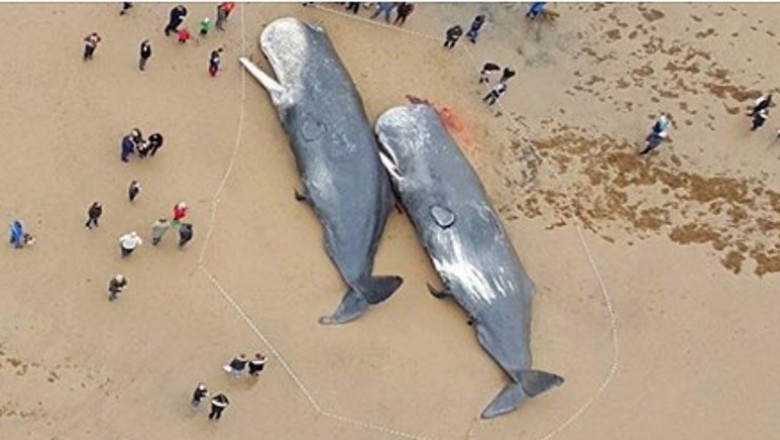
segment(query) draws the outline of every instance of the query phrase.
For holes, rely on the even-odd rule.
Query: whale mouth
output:
[[[378,143],[380,160],[382,164],[387,171],[394,179],[399,180],[403,178],[401,171],[398,164],[398,161],[395,155],[383,142],[379,141]]]

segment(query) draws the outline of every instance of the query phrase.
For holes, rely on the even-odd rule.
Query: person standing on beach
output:
[[[14,219],[9,226],[9,242],[17,249],[24,247],[24,229],[22,223],[18,219]]]
[[[396,3],[392,2],[377,2],[377,8],[374,14],[369,18],[373,19],[380,15],[380,14],[384,13],[385,19],[387,23],[390,23],[391,16],[392,12],[396,5]]]
[[[490,62],[486,62],[483,67],[480,73],[480,77],[479,84],[485,83],[489,83],[489,76],[500,71],[500,66],[494,63]]]
[[[147,39],[142,42],[140,46],[139,70],[144,71],[149,58],[152,56],[152,49],[148,39]]]
[[[403,26],[405,22],[408,17],[414,10],[414,6],[412,3],[404,2],[398,5],[397,10],[397,16],[393,23],[394,25]]]
[[[130,2],[122,2],[122,8],[119,15],[122,16],[128,14],[129,10],[133,7],[133,4]]]
[[[171,32],[178,32],[178,28],[186,17],[188,12],[186,7],[182,5],[179,5],[170,10],[169,21],[167,25],[164,30],[166,36],[169,36]]]
[[[755,102],[752,108],[748,113],[748,116],[753,117],[757,113],[763,110],[768,110],[772,102],[772,93],[759,97]]]
[[[209,65],[209,72],[212,77],[215,77],[220,68],[221,60],[221,56],[222,48],[219,48],[211,52],[210,56]]]
[[[505,67],[502,73],[502,75],[499,81],[501,83],[505,83],[510,79],[516,75],[515,71],[509,67]]]
[[[651,127],[651,131],[646,138],[646,147],[638,154],[645,155],[658,147],[666,137],[668,135],[668,131],[670,127],[670,122],[665,114],[661,114]]]
[[[459,38],[462,36],[463,32],[462,28],[458,24],[446,30],[446,38],[445,42],[443,46],[450,49],[454,48]]]
[[[212,420],[212,419],[219,420],[223,411],[230,403],[228,399],[224,394],[220,393],[214,397],[211,401],[211,411],[209,415],[209,419]]]
[[[361,3],[359,2],[348,2],[346,8],[347,11],[351,11],[353,14],[358,14],[360,7]]]
[[[98,223],[99,219],[102,214],[102,205],[96,201],[89,207],[88,212],[88,218],[85,224],[85,229],[91,230],[93,225],[96,227],[100,227]]]
[[[134,154],[136,148],[136,144],[131,133],[122,138],[121,147],[121,160],[124,162],[129,162],[128,157],[130,154]]]
[[[483,98],[483,102],[487,102],[488,106],[492,106],[503,96],[507,89],[507,85],[501,82],[493,87],[489,93]]]
[[[178,41],[180,44],[184,44],[192,38],[192,36],[190,32],[185,28],[182,29],[177,31],[177,37]]]
[[[544,7],[546,4],[546,2],[534,2],[530,7],[525,17],[531,19],[529,20],[534,20],[544,13]]]
[[[171,223],[164,217],[162,217],[153,223],[151,232],[152,242],[154,246],[158,245],[169,228]]]
[[[251,376],[255,377],[259,376],[259,373],[263,371],[264,368],[267,361],[266,357],[259,353],[256,353],[254,359],[250,360],[248,364],[248,369]]]
[[[98,45],[102,40],[100,36],[96,32],[92,32],[84,38],[85,48],[83,57],[84,61],[91,60]]]
[[[183,223],[179,229],[179,249],[183,248],[193,237],[193,225],[190,223]]]
[[[144,144],[143,148],[139,149],[139,156],[144,159],[147,155],[154,156],[156,152],[163,144],[163,136],[159,133],[154,133],[150,135],[146,143]]]
[[[135,180],[132,180],[128,188],[128,193],[129,201],[132,203],[137,196],[140,192],[141,191],[141,187],[139,182]]]
[[[209,393],[204,383],[199,382],[194,390],[192,398],[191,403],[193,410],[197,411],[199,408],[201,402],[204,398],[208,397]]]
[[[478,37],[480,31],[485,22],[485,15],[479,15],[474,18],[467,36],[472,43],[475,44]]]
[[[200,23],[200,35],[204,37],[207,35],[211,28],[211,22],[209,18],[205,17]]]
[[[188,212],[188,205],[184,202],[179,202],[174,206],[173,211],[173,219],[174,223],[181,222],[186,216]]]
[[[143,241],[142,240],[135,231],[131,232],[131,233],[121,236],[119,240],[122,259],[132,254],[137,247],[142,245]]]
[[[223,2],[218,5],[217,10],[217,20],[215,25],[218,30],[224,31],[224,24],[227,22],[228,18],[235,6],[235,2]]]
[[[119,293],[121,293],[128,284],[126,279],[122,274],[118,274],[109,281],[108,288],[108,300],[113,301],[117,298]]]

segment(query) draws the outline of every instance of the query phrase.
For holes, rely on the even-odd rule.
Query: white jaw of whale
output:
[[[282,85],[248,59],[242,56],[239,61],[250,74],[268,91],[274,104],[279,105],[282,101],[285,90]]]
[[[399,181],[403,179],[403,178],[397,164],[397,160],[391,150],[387,149],[380,141],[380,148],[379,155],[381,163],[391,176],[395,180]]]

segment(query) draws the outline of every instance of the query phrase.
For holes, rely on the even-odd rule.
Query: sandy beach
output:
[[[418,4],[403,29],[368,20],[370,10],[351,17],[337,4],[238,4],[225,28],[182,45],[162,34],[172,4],[138,4],[122,17],[119,4],[0,4],[7,26],[0,47],[0,131],[3,135],[0,209],[6,224],[18,217],[38,240],[29,248],[4,247],[0,261],[0,439],[531,439],[772,439],[780,427],[780,360],[776,354],[780,277],[780,145],[774,108],[765,126],[753,132],[744,111],[760,95],[778,90],[771,56],[780,46],[780,4],[554,4],[555,21],[526,21],[527,3]],[[346,288],[322,248],[322,229],[312,210],[292,197],[299,180],[289,142],[266,92],[238,65],[239,56],[250,56],[268,70],[256,40],[266,23],[289,15],[324,27],[360,92],[370,121],[412,97],[426,100],[446,114],[450,130],[482,179],[528,273],[537,285],[532,324],[534,367],[565,376],[567,383],[494,420],[481,420],[478,415],[507,382],[504,374],[479,346],[465,314],[454,302],[435,300],[425,287],[440,282],[405,215],[392,213],[380,245],[374,273],[401,275],[405,281],[397,293],[352,324],[325,328],[316,319],[334,310]],[[195,237],[183,251],[177,248],[174,230],[155,248],[149,236],[152,223],[184,199]],[[499,106],[484,106],[478,70],[487,60],[518,70]],[[134,127],[165,135],[165,145],[154,158],[119,161],[120,139]],[[207,420],[208,404],[195,413],[188,403],[199,380],[232,401],[218,424]],[[237,354],[268,354],[268,367],[257,379],[229,377],[220,367]],[[478,12],[489,17],[476,45],[463,38],[451,52],[442,49],[444,30],[457,23],[466,28]],[[636,154],[658,112],[667,112],[673,125],[669,141],[645,158]],[[215,3],[191,3],[185,25],[194,35],[203,16],[215,19]],[[145,243],[128,259],[121,259],[117,239],[136,230]],[[117,302],[106,301],[106,282],[120,272],[130,283]],[[105,205],[99,229],[85,231],[86,210],[96,199]],[[83,37],[94,30],[103,38],[91,62],[82,61]],[[146,71],[137,70],[138,45],[148,37],[154,50]],[[224,47],[222,70],[214,79],[207,72],[210,51]],[[144,188],[133,205],[126,199],[127,184],[135,178]]]

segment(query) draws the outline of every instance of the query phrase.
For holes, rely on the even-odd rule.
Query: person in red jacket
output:
[[[235,2],[223,2],[218,5],[217,10],[217,20],[215,24],[216,28],[220,30],[224,30],[224,25],[235,6]]]
[[[174,222],[179,223],[185,218],[188,212],[188,205],[184,202],[179,202],[174,206],[173,211],[173,218]]]

